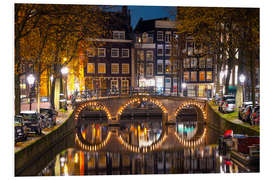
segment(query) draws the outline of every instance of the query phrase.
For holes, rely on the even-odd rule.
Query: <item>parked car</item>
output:
[[[218,103],[219,109],[218,107],[219,111],[221,111],[221,107],[227,99],[234,99],[235,101],[235,96],[233,95],[222,95],[224,96],[219,99],[217,105]]]
[[[14,119],[15,119],[14,126],[15,130],[14,128],[15,132],[15,145],[18,141],[19,142],[27,140],[27,128],[24,124],[23,121],[23,117],[18,115],[16,115]]]
[[[42,125],[44,128],[44,123],[43,125],[41,118],[40,120],[40,116],[37,112],[33,111],[23,111],[19,114],[23,117],[23,123],[26,125],[27,129],[27,133],[30,134],[34,134],[41,135],[42,131]]]
[[[235,99],[226,99],[222,105],[220,107],[220,111],[224,113],[234,112],[235,110]]]
[[[243,115],[244,111],[248,105],[249,106],[252,105],[252,102],[250,101],[246,102],[244,102],[240,108],[239,106],[239,111],[238,116],[241,121],[243,119]]]
[[[44,122],[45,120],[46,127],[52,127],[56,125],[56,117],[58,113],[56,113],[58,112],[54,110],[49,108],[40,108],[40,116],[43,120]]]
[[[241,116],[242,116],[242,120],[245,122],[251,123],[250,118],[250,117],[252,110],[253,105],[248,105],[243,112]]]
[[[254,106],[256,107],[252,109],[250,116],[250,120],[252,125],[258,125],[260,120],[260,106],[256,105],[258,106]]]

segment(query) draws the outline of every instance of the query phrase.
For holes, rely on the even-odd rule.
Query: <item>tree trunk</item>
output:
[[[21,109],[21,100],[20,95],[21,97],[20,84],[20,64],[21,66],[20,59],[20,43],[18,39],[16,42],[15,40],[15,72],[14,70],[15,74],[15,78],[14,79],[15,83],[14,87],[15,89],[14,93],[15,91],[15,104],[14,102],[15,108],[15,115],[18,115],[20,113]]]
[[[253,104],[253,106],[254,108],[256,103],[255,96],[256,80],[256,71],[255,62],[254,53],[251,49],[250,53],[250,57],[249,55],[250,61],[250,70],[251,86],[251,96]]]
[[[15,82],[15,115],[18,115],[20,113],[21,109],[21,102],[20,95],[21,97],[20,86],[20,75],[16,73],[15,74],[15,80],[14,78]]]
[[[230,79],[231,75],[232,67],[228,65],[227,75],[225,81],[225,94],[228,94],[229,92],[229,87]]]

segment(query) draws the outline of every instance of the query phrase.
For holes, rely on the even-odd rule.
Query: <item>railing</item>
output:
[[[85,100],[93,98],[109,97],[122,96],[132,96],[141,95],[160,96],[174,96],[183,97],[181,93],[176,91],[172,92],[171,93],[171,89],[159,88],[132,88],[132,87],[128,89],[126,88],[122,88],[116,89],[118,88],[101,89],[89,90],[81,91],[77,91],[70,97],[71,101],[74,100],[78,99]]]

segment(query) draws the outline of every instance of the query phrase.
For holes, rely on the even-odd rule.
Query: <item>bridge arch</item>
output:
[[[167,114],[168,112],[167,108],[158,100],[154,98],[148,97],[140,97],[142,98],[137,97],[135,98],[129,99],[126,103],[119,108],[116,114],[117,121],[118,119],[119,121],[121,114],[122,116],[123,111],[131,104],[137,103],[140,104],[142,102],[150,102],[156,105],[162,110],[163,114]]]
[[[75,122],[75,125],[77,125],[80,113],[81,113],[81,111],[88,107],[93,107],[98,108],[104,111],[105,111],[105,112],[109,121],[110,120],[112,119],[112,116],[110,112],[106,106],[99,102],[91,101],[87,102],[86,102],[79,105],[76,109],[74,118]]]
[[[195,101],[189,101],[182,103],[176,110],[174,115],[175,115],[176,118],[178,114],[181,110],[182,109],[187,106],[191,106],[189,105],[195,106],[197,113],[198,116],[199,114],[197,110],[198,108],[200,111],[200,112],[202,115],[203,120],[206,121],[207,119],[207,115],[206,111],[203,106],[199,103]]]

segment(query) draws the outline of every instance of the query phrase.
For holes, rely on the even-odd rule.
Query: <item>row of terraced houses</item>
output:
[[[184,95],[204,97],[212,94],[214,77],[213,56],[209,55],[201,57],[192,39],[186,39],[184,53],[186,54],[185,58],[180,58],[177,46],[175,43],[178,37],[176,32],[175,23],[166,18],[147,20],[140,19],[133,31],[130,22],[130,11],[124,6],[121,12],[115,12],[111,13],[111,19],[108,25],[110,32],[107,36],[99,39],[95,39],[96,43],[101,41],[102,45],[95,49],[89,48],[84,51],[88,61],[85,67],[85,89],[93,90],[94,89],[118,89],[124,93],[131,88],[140,88],[153,89],[162,94],[174,95],[178,95],[184,92]],[[182,84],[185,83],[184,90]]]

